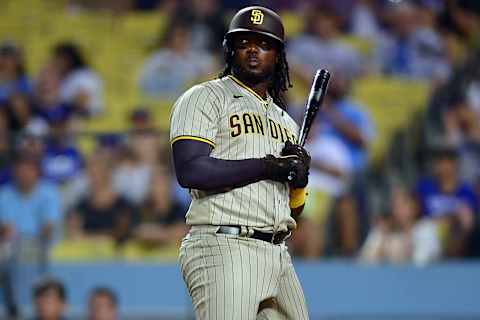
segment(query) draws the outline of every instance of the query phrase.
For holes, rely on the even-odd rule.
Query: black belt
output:
[[[284,242],[291,234],[291,232],[283,231],[278,232],[274,233],[263,232],[249,228],[237,226],[220,226],[216,233],[223,234],[227,234],[247,237],[268,242],[273,244],[278,245]]]

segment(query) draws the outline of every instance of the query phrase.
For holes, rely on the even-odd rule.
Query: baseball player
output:
[[[303,293],[284,241],[296,227],[296,218],[303,208],[310,160],[308,153],[297,143],[298,126],[286,112],[282,93],[291,87],[284,47],[284,28],[280,18],[276,13],[264,7],[255,6],[242,9],[233,17],[224,41],[226,68],[218,79],[199,84],[186,91],[176,102],[172,110],[170,135],[177,178],[182,186],[190,190],[192,202],[186,217],[187,224],[191,227],[180,248],[180,266],[198,319],[308,319],[307,309]]]

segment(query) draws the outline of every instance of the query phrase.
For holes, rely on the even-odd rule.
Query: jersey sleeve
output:
[[[170,122],[170,140],[171,144],[179,140],[195,140],[207,143],[215,148],[215,139],[217,132],[220,113],[220,102],[217,94],[210,88],[204,85],[198,85],[193,87],[183,94],[175,103],[172,112]]]

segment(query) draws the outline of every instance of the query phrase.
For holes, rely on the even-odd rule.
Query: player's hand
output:
[[[298,171],[297,167],[302,167],[303,163],[299,157],[295,155],[290,155],[286,156],[276,157],[272,155],[268,155],[263,159],[264,163],[264,173],[266,179],[281,182],[289,182],[289,176],[292,171],[297,172]]]
[[[284,147],[281,152],[281,155],[284,156],[294,155],[298,156],[305,166],[306,166],[308,170],[310,167],[311,158],[307,150],[301,146],[297,144],[293,144],[290,140],[287,140]]]
[[[294,180],[288,181],[291,188],[304,188],[306,187],[308,183],[309,167],[302,162],[300,162],[294,169],[295,175],[293,179]]]

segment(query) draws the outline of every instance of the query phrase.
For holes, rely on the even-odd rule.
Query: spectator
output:
[[[1,275],[8,313],[13,317],[17,312],[15,299],[17,287],[13,275],[18,267],[18,263],[31,262],[43,269],[47,259],[48,244],[53,237],[55,228],[59,224],[61,216],[59,195],[55,187],[39,179],[39,167],[37,158],[27,153],[23,154],[19,153],[13,161],[14,165],[13,180],[4,185],[0,190],[0,219]]]
[[[94,288],[90,294],[88,306],[88,320],[118,320],[118,300],[115,292],[110,289],[106,287],[98,287]]]
[[[153,176],[151,184],[150,194],[141,211],[142,215],[140,224],[135,230],[134,234],[136,239],[143,243],[161,246],[179,243],[186,233],[187,229],[184,221],[187,208],[173,198],[171,189],[172,183],[172,178],[165,169],[161,167],[157,167]]]
[[[60,186],[64,186],[69,183],[81,173],[83,168],[83,157],[72,141],[69,131],[69,126],[70,112],[60,109],[49,110],[47,114],[50,125],[50,135],[45,144],[42,162],[42,170],[45,177]]]
[[[59,280],[47,278],[40,281],[35,285],[32,291],[33,295],[35,311],[35,317],[31,320],[65,320],[64,313],[66,309],[67,299],[67,295],[65,287]]]
[[[49,121],[50,127],[50,135],[45,144],[42,162],[42,171],[45,177],[60,186],[64,186],[74,179],[81,173],[83,166],[83,157],[72,141],[71,135],[69,131],[70,117],[71,115],[69,111],[60,108],[56,108],[47,112],[46,116]]]
[[[61,76],[53,62],[45,67],[40,73],[37,79],[34,92],[35,110],[37,114],[38,114],[47,121],[49,121],[52,115],[61,113],[68,114],[72,113],[74,110],[74,106],[68,102],[62,101],[62,97],[60,96]]]
[[[0,105],[2,105],[9,100],[10,97],[14,95],[30,96],[32,90],[30,81],[26,74],[22,52],[12,42],[4,42],[0,44]]]
[[[116,192],[131,203],[135,205],[140,205],[146,198],[150,184],[152,169],[148,164],[142,162],[138,155],[134,153],[134,151],[127,147],[125,147],[122,154],[118,165],[113,172],[113,187]]]
[[[361,70],[361,61],[360,57],[354,49],[341,41],[340,19],[331,7],[322,5],[323,6],[317,6],[308,11],[308,16],[306,20],[306,29],[304,33],[291,40],[288,46],[289,60],[292,67],[291,69],[299,79],[309,85],[311,81],[311,77],[317,68],[325,68],[331,70],[337,70],[345,76],[349,78],[358,75]]]
[[[414,198],[401,187],[395,187],[391,193],[390,210],[390,214],[383,217],[379,217],[369,234],[361,250],[360,256],[363,261],[370,262],[385,262],[400,263],[411,262],[422,265],[431,262],[440,258],[441,254],[441,246],[436,223],[431,219],[420,217]]]
[[[77,114],[85,116],[93,116],[103,111],[103,91],[102,82],[99,77],[88,65],[79,48],[74,44],[68,42],[57,44],[53,50],[53,60],[52,62],[60,76],[61,82],[59,92],[62,102],[68,103],[73,105]]]
[[[208,53],[196,50],[191,47],[192,41],[192,30],[190,24],[181,20],[176,20],[168,26],[164,34],[164,38],[162,42],[162,47],[151,56],[147,60],[143,65],[140,72],[139,86],[142,93],[150,97],[168,100],[172,100],[179,96],[188,84],[198,78],[204,76],[212,70],[214,66],[214,62],[212,57]]]
[[[363,107],[354,102],[348,97],[349,81],[341,73],[336,73],[331,82],[324,104],[321,114],[318,118],[318,130],[314,133],[317,139],[328,137],[332,137],[336,141],[340,141],[348,151],[350,159],[350,164],[346,161],[343,169],[343,173],[348,174],[351,168],[352,173],[358,172],[362,170],[366,167],[368,159],[368,147],[374,136],[374,130],[373,125],[368,115]]]
[[[467,244],[474,225],[475,214],[478,212],[478,201],[472,187],[459,178],[458,161],[458,153],[454,148],[442,147],[432,151],[433,156],[432,171],[432,176],[419,179],[416,190],[422,216],[433,218],[440,220],[447,231],[445,235],[447,239],[447,243],[446,254],[452,256],[464,256],[467,252]]]
[[[130,124],[130,128],[127,145],[139,159],[140,162],[148,165],[152,168],[160,161],[159,156],[161,148],[160,142],[162,141],[160,134],[155,130],[151,113],[148,109],[141,107],[133,110],[129,117]],[[168,148],[170,148],[168,143]]]
[[[9,183],[0,190],[0,222],[4,232],[5,238],[11,240],[15,239],[15,244],[20,245],[22,240],[26,241],[31,240],[30,245],[40,246],[41,248],[53,238],[55,229],[61,220],[60,199],[57,189],[52,185],[40,179],[39,170],[39,165],[37,159],[30,155],[26,154],[19,154],[15,160],[14,177],[14,181]],[[45,256],[46,252],[40,251],[40,255]]]
[[[126,200],[113,190],[112,183],[112,174],[111,169],[108,164],[98,157],[92,157],[89,161],[87,166],[88,186],[88,193],[79,203],[68,218],[71,219],[79,219],[80,223],[74,225],[81,225],[83,231],[86,236],[103,237],[111,237],[119,244],[126,240],[135,221],[132,208]]]
[[[443,40],[435,29],[434,20],[435,14],[432,7],[425,5],[415,5],[407,0],[399,3],[391,3],[387,5],[386,11],[387,23],[389,30],[377,38],[375,60],[380,64],[380,68],[382,72],[389,75],[402,76],[418,79],[444,81],[449,75],[450,68],[446,51],[445,44]]]

